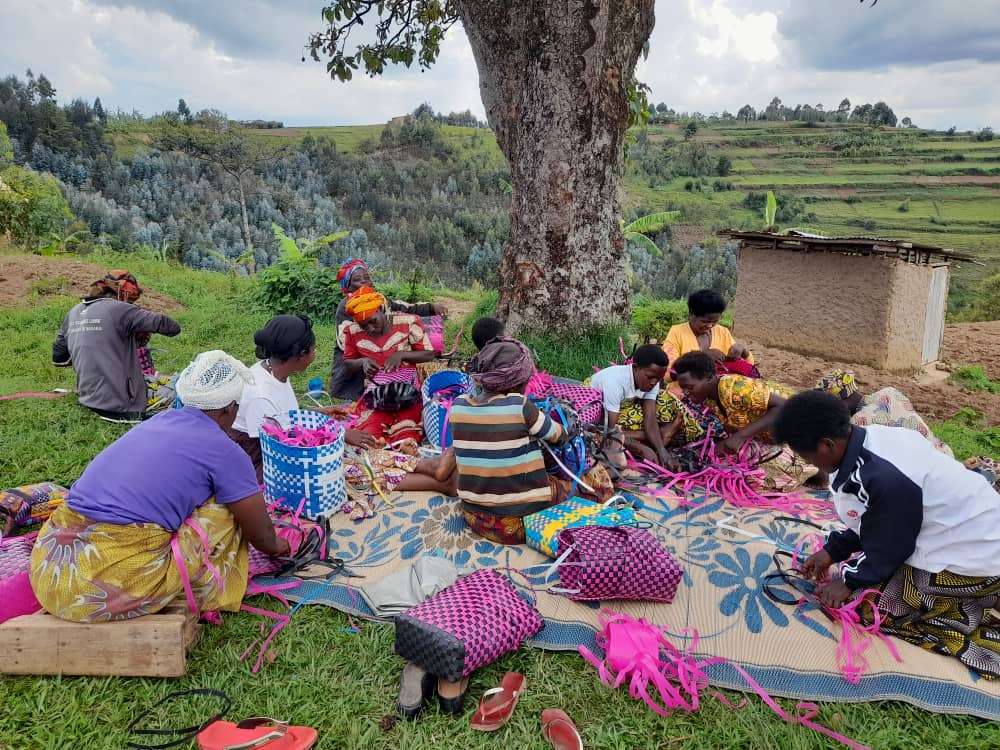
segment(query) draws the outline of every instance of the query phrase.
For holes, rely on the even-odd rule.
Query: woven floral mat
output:
[[[934,654],[896,640],[902,663],[896,663],[883,644],[875,643],[867,653],[870,669],[857,685],[849,684],[841,675],[834,658],[840,630],[809,604],[799,608],[779,606],[766,597],[760,581],[773,569],[774,545],[753,537],[767,537],[788,548],[812,528],[782,520],[772,511],[739,510],[716,498],[689,508],[672,507],[665,500],[648,501],[642,513],[658,524],[653,530],[685,568],[685,577],[672,604],[609,602],[608,607],[659,624],[681,645],[685,628],[696,629],[701,637],[699,653],[704,656],[722,656],[746,668],[770,693],[798,699],[856,702],[891,699],[904,701],[931,711],[1000,719],[1000,682],[980,679],[955,659]],[[551,561],[526,546],[502,547],[475,536],[466,527],[456,500],[410,492],[375,517],[358,523],[339,513],[332,521],[331,556],[343,559],[350,570],[365,578],[337,577],[328,582],[304,582],[290,598],[326,605],[366,618],[373,615],[353,586],[376,581],[413,561],[425,551],[435,550],[462,567],[524,569]],[[530,584],[517,574],[511,578],[535,598],[547,625],[528,645],[555,650],[574,650],[582,643],[593,648],[600,608],[572,602],[561,596],[544,592],[554,581],[529,576]],[[720,666],[708,670],[714,684],[740,689],[745,685],[731,668]],[[719,527],[720,521],[740,532]]]

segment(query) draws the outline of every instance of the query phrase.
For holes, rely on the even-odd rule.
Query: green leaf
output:
[[[272,222],[272,230],[277,241],[282,259],[288,260],[301,259],[304,255],[294,240],[288,236],[280,226]]]
[[[323,250],[327,246],[350,236],[350,230],[342,230],[318,238],[312,242],[310,247],[302,254],[306,256],[311,256]]]
[[[627,242],[631,242],[639,246],[655,257],[662,257],[662,252],[654,242],[650,238],[643,234],[636,232],[625,232],[625,238]]]
[[[633,233],[654,234],[661,231],[681,217],[681,211],[666,211],[664,212],[654,213],[639,218],[624,227],[623,231],[627,233]]]
[[[774,226],[777,208],[777,203],[775,195],[773,191],[768,191],[766,198],[766,203],[764,216],[766,227]]]

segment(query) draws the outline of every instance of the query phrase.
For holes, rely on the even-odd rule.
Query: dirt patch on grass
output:
[[[960,408],[971,407],[983,412],[990,425],[1000,425],[1000,396],[958,387],[947,382],[948,372],[932,366],[926,370],[907,374],[890,374],[865,366],[827,360],[757,345],[750,344],[765,376],[801,388],[814,387],[816,381],[830,370],[840,368],[854,370],[863,389],[869,392],[887,386],[897,387],[910,397],[915,407],[925,418],[937,420],[949,419]],[[1000,379],[1000,321],[946,325],[941,359],[946,367],[968,364],[981,364],[991,378]]]
[[[82,298],[87,294],[92,283],[106,274],[106,268],[77,260],[29,255],[0,255],[0,307],[29,306],[41,299],[61,295],[68,295]],[[145,289],[139,304],[145,308],[160,312],[175,311],[183,306],[174,299],[151,289],[140,280],[140,285]]]

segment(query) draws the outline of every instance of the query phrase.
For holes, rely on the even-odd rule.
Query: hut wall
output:
[[[821,252],[812,253],[778,250],[754,244],[741,249],[738,266],[738,283],[734,312],[735,330],[738,336],[762,344],[846,362],[884,367],[889,363],[894,289],[898,261],[878,256],[850,256]],[[896,320],[901,322],[909,307],[901,308]],[[907,274],[905,281],[908,286],[912,282]],[[923,303],[913,302],[913,310]],[[894,356],[904,356],[899,350]]]
[[[928,314],[934,314],[928,307],[935,267],[928,265],[917,265],[900,262],[896,264],[890,301],[888,348],[886,360],[881,366],[889,370],[910,370],[918,368],[923,364],[923,353]]]

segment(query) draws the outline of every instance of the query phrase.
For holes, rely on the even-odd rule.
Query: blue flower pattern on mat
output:
[[[752,562],[750,554],[744,547],[738,547],[733,554],[720,553],[715,556],[715,561],[720,568],[709,573],[708,579],[714,586],[731,590],[719,601],[719,609],[722,614],[730,616],[741,610],[748,630],[753,633],[760,633],[763,627],[762,611],[771,622],[780,627],[786,627],[789,623],[788,616],[766,597],[760,582],[771,566],[771,557],[766,553],[759,551]]]

